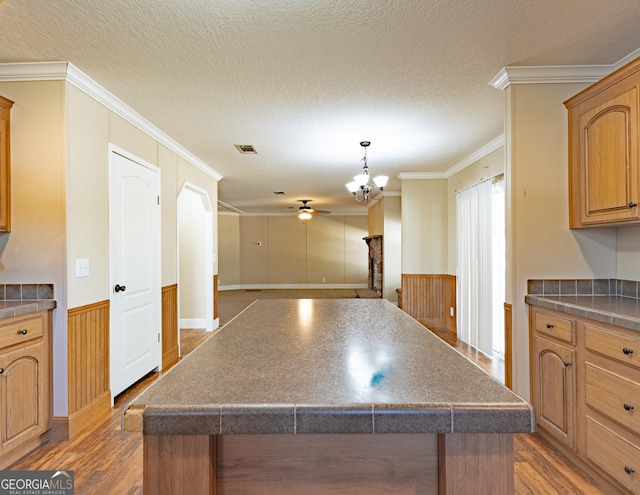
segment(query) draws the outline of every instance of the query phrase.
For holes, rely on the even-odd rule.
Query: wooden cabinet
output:
[[[10,149],[10,112],[13,102],[5,98],[0,96],[0,233],[11,231],[11,194]]]
[[[537,425],[557,440],[571,449],[575,449],[575,437],[576,397],[575,352],[573,344],[575,337],[575,321],[542,311],[532,311],[531,316],[532,338],[532,366],[533,372],[532,393]]]
[[[585,332],[585,399],[587,407],[585,412],[586,420],[586,458],[592,463],[609,474],[620,484],[633,493],[640,493],[640,355],[640,333],[608,325],[586,322],[584,326]]]
[[[51,404],[50,314],[47,310],[33,314],[0,320],[0,469],[3,469],[42,443],[44,434],[49,430],[51,419]]]
[[[530,312],[531,379],[532,397],[539,431],[593,478],[608,493],[640,493],[640,332],[531,305]]]
[[[575,394],[574,351],[564,346],[559,345],[537,336],[534,340],[535,355],[534,370],[536,377],[534,391],[534,403],[537,424],[562,443],[573,449],[575,445]]]
[[[603,79],[567,101],[565,105],[569,111],[569,180],[570,228],[597,226],[624,225],[640,221],[640,189],[639,124],[640,58]]]

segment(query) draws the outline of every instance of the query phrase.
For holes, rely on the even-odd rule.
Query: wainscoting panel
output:
[[[419,319],[428,326],[446,328],[456,334],[456,279],[454,275],[431,274],[402,274],[402,309],[414,318]],[[453,317],[450,313],[450,308],[453,308]]]
[[[104,301],[68,310],[68,379],[69,439],[99,419],[110,412],[111,405],[109,374],[109,344],[110,340],[109,329],[109,301]]]
[[[166,370],[178,361],[179,357],[178,317],[177,300],[178,293],[177,284],[162,287],[162,369]]]

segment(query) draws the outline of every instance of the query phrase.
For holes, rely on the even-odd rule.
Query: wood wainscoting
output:
[[[448,329],[456,335],[456,316],[457,312],[456,301],[456,277],[452,275],[432,274],[402,274],[402,309],[414,318],[419,320],[425,325]],[[450,313],[450,308],[453,308],[453,317]]]
[[[173,285],[162,287],[162,369],[166,370],[173,365],[179,360],[179,345],[178,322],[178,309],[177,305],[178,289],[177,283]]]
[[[110,305],[108,300],[68,310],[68,431],[67,438],[71,438],[109,415],[111,407],[109,347],[110,343],[110,327],[109,323]],[[55,422],[60,426],[60,417]],[[56,437],[63,436],[57,433]]]

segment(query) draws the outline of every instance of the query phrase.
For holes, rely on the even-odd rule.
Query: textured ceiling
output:
[[[444,171],[503,133],[504,94],[487,84],[504,66],[613,64],[640,47],[640,11],[637,0],[233,0],[0,0],[0,62],[69,61],[225,177],[219,183],[219,199],[246,212],[284,212],[299,199],[314,199],[313,207],[336,212],[363,211],[343,185],[361,170],[362,140],[371,140],[368,156],[372,175],[385,174],[392,177],[388,190],[400,190],[397,173]],[[233,144],[253,144],[258,155],[240,155]],[[274,196],[272,191],[285,191],[285,196]]]

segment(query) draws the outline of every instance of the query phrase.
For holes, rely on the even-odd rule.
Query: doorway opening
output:
[[[178,273],[178,303],[179,329],[190,328],[203,328],[207,331],[212,331],[217,327],[217,323],[214,319],[213,268],[213,210],[207,191],[185,181],[180,191],[177,201]]]

